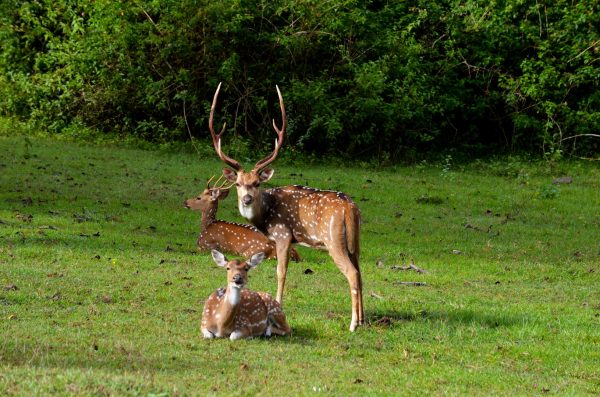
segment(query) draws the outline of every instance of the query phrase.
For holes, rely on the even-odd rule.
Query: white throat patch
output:
[[[245,218],[250,220],[254,218],[255,213],[254,212],[254,206],[246,206],[242,203],[240,202],[238,206],[241,215]]]
[[[237,287],[232,287],[230,286],[228,293],[228,302],[233,306],[237,305],[240,302],[241,298],[241,288]]]

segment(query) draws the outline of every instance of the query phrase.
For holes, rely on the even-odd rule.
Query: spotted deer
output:
[[[199,250],[207,250],[216,249],[243,256],[248,259],[257,253],[263,252],[267,258],[276,258],[275,243],[253,226],[224,221],[215,219],[219,201],[225,199],[229,193],[229,188],[224,187],[225,181],[219,186],[220,177],[211,188],[210,183],[214,177],[209,179],[203,192],[196,197],[184,201],[184,207],[201,212],[201,231],[196,243]],[[291,256],[294,261],[299,261],[300,258],[296,250],[292,247]]]
[[[352,305],[352,315],[349,330],[354,331],[357,326],[364,323],[361,274],[359,268],[359,253],[360,211],[354,202],[344,193],[294,185],[263,190],[261,184],[271,179],[275,171],[267,166],[275,160],[282,145],[287,121],[283,99],[279,89],[276,85],[283,124],[279,129],[274,119],[273,126],[277,134],[274,151],[258,162],[251,171],[246,172],[237,161],[222,152],[221,137],[226,128],[225,123],[218,134],[214,131],[213,124],[214,113],[221,84],[219,84],[213,99],[209,120],[209,128],[215,149],[220,159],[233,169],[224,168],[223,173],[230,182],[235,183],[238,197],[238,206],[240,213],[275,243],[278,258],[277,271],[278,284],[276,300],[282,302],[291,244],[295,243],[327,251],[349,283]]]
[[[221,288],[211,294],[205,303],[201,323],[201,330],[204,338],[228,337],[232,340],[260,336],[285,335],[291,332],[284,313],[279,303],[268,294],[263,292],[255,292],[245,288],[248,281],[248,271],[256,267],[264,258],[264,252],[253,255],[249,261],[229,260],[219,251],[212,250],[212,257],[217,265],[227,269],[227,283],[226,288]]]

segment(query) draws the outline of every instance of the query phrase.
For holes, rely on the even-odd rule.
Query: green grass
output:
[[[199,192],[209,176],[219,173],[223,165],[212,156],[202,159],[190,154],[80,145],[34,138],[0,137],[0,395],[358,395],[592,395],[600,391],[600,169],[591,163],[531,163],[516,159],[474,163],[460,167],[447,163],[382,170],[277,164],[272,186],[296,183],[344,191],[354,198],[363,213],[361,266],[364,280],[365,309],[369,324],[353,333],[348,332],[350,309],[348,284],[325,253],[299,248],[304,261],[290,264],[284,307],[294,334],[290,337],[241,341],[203,340],[198,328],[203,300],[225,281],[225,272],[214,265],[208,254],[195,252],[199,216],[182,208],[182,201]],[[276,292],[275,262],[269,260],[251,273],[250,288]],[[219,218],[241,221],[231,197],[220,208]],[[412,262],[428,273],[390,269]],[[573,178],[572,184],[552,185],[552,178],[567,175]],[[399,285],[398,281],[426,282],[422,287]]]

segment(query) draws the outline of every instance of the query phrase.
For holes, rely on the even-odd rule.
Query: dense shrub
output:
[[[233,129],[227,136],[260,148],[272,139],[270,120],[279,116],[274,85],[282,87],[289,115],[288,144],[307,153],[344,153],[349,156],[399,159],[419,150],[445,150],[449,147],[471,150],[504,150],[555,153],[574,148],[585,155],[599,150],[598,140],[591,138],[565,139],[577,135],[594,134],[600,130],[600,32],[600,7],[596,1],[537,0],[473,1],[407,1],[403,2],[335,0],[330,2],[281,0],[265,1],[235,0],[147,0],[135,2],[99,0],[44,0],[28,1],[4,0],[0,6],[0,72],[0,113],[38,123],[56,134],[74,125],[141,137],[152,141],[189,140],[185,114],[194,136],[205,137],[208,112],[216,84],[224,82],[218,117]]]

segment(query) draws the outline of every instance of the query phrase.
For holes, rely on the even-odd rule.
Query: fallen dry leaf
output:
[[[570,184],[573,182],[573,178],[569,176],[566,176],[562,177],[553,179],[552,183],[555,184]]]
[[[384,316],[375,321],[375,324],[381,326],[389,326],[392,324],[392,320],[391,318],[387,316]]]
[[[411,282],[397,281],[393,283],[398,285],[415,286],[426,286],[428,285],[424,282]]]

